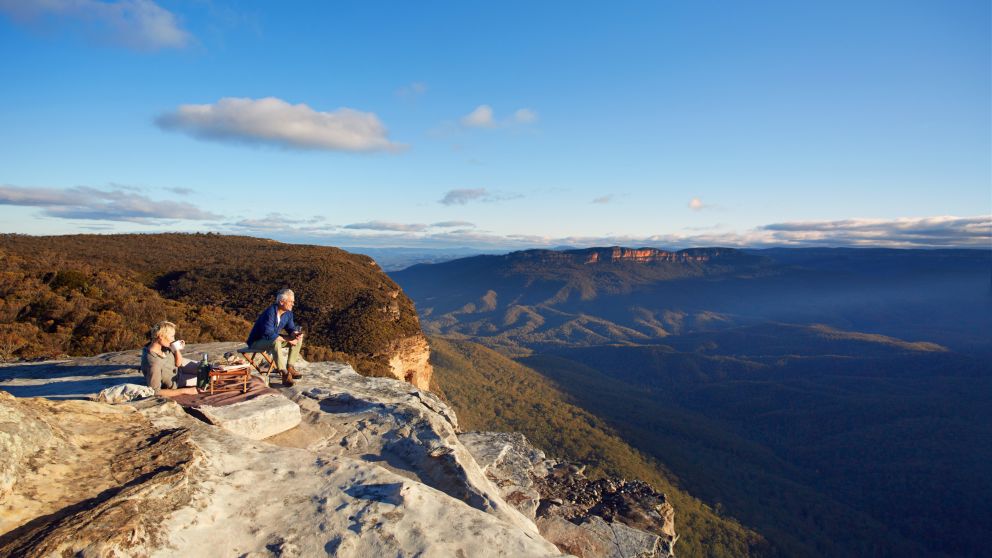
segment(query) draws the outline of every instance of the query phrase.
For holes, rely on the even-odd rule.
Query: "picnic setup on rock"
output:
[[[188,396],[217,393],[237,390],[246,395],[251,389],[261,389],[257,385],[253,388],[252,369],[256,372],[266,389],[270,385],[272,372],[278,373],[284,386],[292,386],[301,375],[294,365],[300,360],[303,332],[295,323],[292,310],[296,296],[291,289],[282,289],[276,296],[276,301],[259,315],[246,341],[246,346],[224,354],[223,362],[211,362],[207,353],[203,353],[199,364],[183,357],[182,352],[186,346],[185,341],[176,338],[176,324],[165,320],[156,324],[149,331],[149,342],[142,350],[141,369],[147,385],[157,394],[168,397]]]
[[[295,427],[300,421],[299,407],[271,386],[272,374],[279,374],[282,387],[291,387],[302,375],[296,367],[303,362],[300,356],[303,334],[294,319],[292,310],[296,296],[291,289],[282,289],[275,295],[275,302],[260,313],[252,328],[245,345],[212,357],[210,351],[201,352],[199,361],[185,358],[182,352],[188,347],[183,339],[176,339],[177,325],[168,321],[158,322],[149,329],[149,343],[142,348],[140,368],[149,394],[172,399],[192,415],[210,423],[255,439],[261,439]],[[101,393],[97,399],[110,400],[119,395]],[[139,393],[138,389],[131,389],[128,393]],[[119,386],[107,389],[120,391]]]

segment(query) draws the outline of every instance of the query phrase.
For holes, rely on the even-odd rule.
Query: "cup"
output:
[[[185,347],[186,344],[184,340],[174,340],[170,345],[171,348],[176,351],[182,351]]]

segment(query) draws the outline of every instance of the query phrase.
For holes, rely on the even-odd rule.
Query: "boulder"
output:
[[[255,440],[261,440],[289,430],[299,425],[302,419],[299,405],[279,394],[266,394],[246,401],[224,406],[200,406],[195,409],[210,423],[240,436]]]

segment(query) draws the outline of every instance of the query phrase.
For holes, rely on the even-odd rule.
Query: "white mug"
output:
[[[170,347],[174,350],[180,351],[184,349],[185,347],[185,341],[183,340],[174,340],[170,345]]]

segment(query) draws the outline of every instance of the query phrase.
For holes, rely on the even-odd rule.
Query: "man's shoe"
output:
[[[287,369],[289,373],[293,379],[297,379],[302,378],[302,374],[301,373],[297,371],[293,365],[289,365]]]
[[[282,380],[283,385],[288,387],[294,385],[291,374],[288,370],[281,370],[280,372]]]

